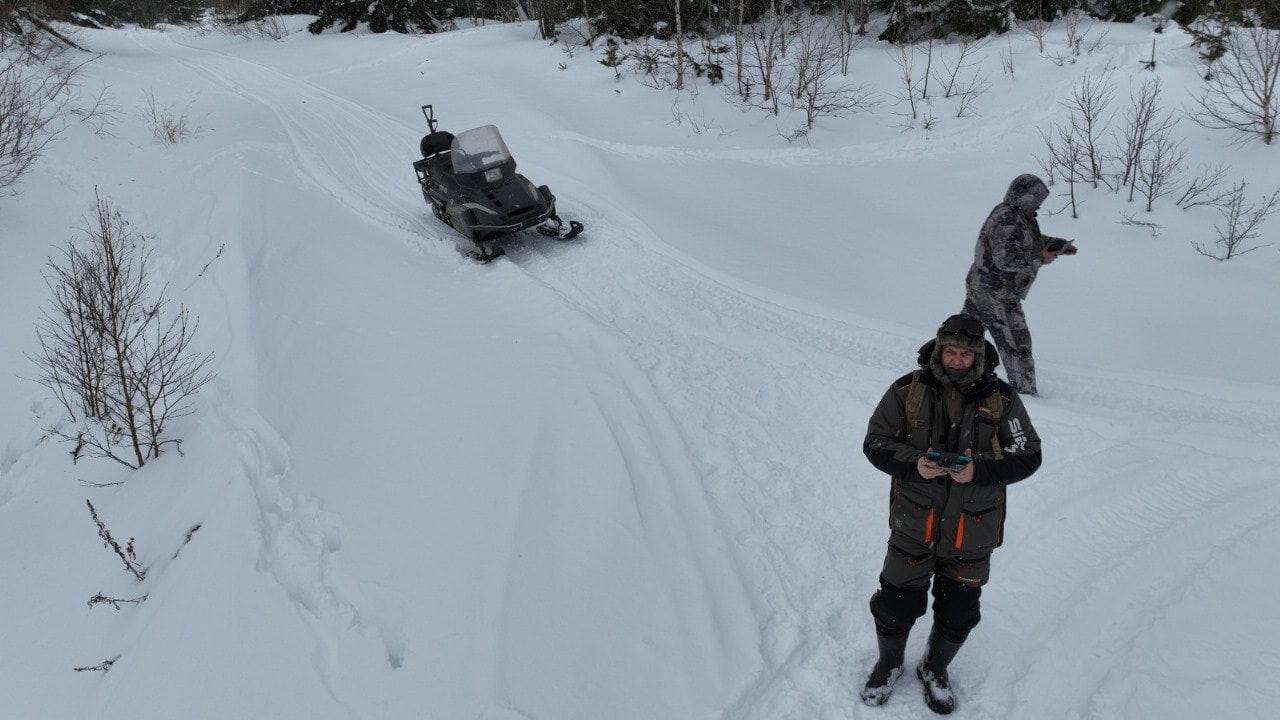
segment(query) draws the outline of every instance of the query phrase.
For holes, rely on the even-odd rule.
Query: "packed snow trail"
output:
[[[225,235],[229,250],[193,288],[236,364],[205,433],[243,465],[208,463],[235,477],[208,532],[226,545],[218,580],[254,590],[254,609],[283,639],[246,658],[219,655],[217,638],[201,638],[218,662],[239,662],[243,697],[179,664],[172,680],[186,698],[120,691],[74,698],[86,709],[109,707],[111,717],[167,717],[178,707],[277,717],[685,718],[797,719],[867,717],[855,694],[875,652],[866,605],[882,558],[887,481],[864,462],[858,448],[869,410],[933,328],[902,328],[765,287],[674,248],[636,196],[616,148],[568,138],[572,123],[529,95],[524,77],[491,87],[463,112],[518,126],[514,151],[530,178],[550,184],[589,231],[573,244],[523,238],[496,264],[481,269],[458,257],[452,232],[431,219],[408,170],[420,129],[380,108],[406,98],[366,79],[368,43],[387,48],[375,67],[409,75],[420,47],[431,50],[434,93],[464,107],[469,75],[504,78],[515,45],[509,28],[489,28],[430,38],[291,38],[288,52],[223,44],[174,32],[131,32],[151,69],[179,87],[210,87],[217,100],[206,161],[174,171],[191,194],[175,207],[151,200],[148,215],[200,246],[183,258],[180,244],[165,251],[193,277]],[[1045,468],[1010,493],[1009,544],[997,553],[981,625],[953,667],[963,716],[1201,717],[1218,707],[1248,718],[1275,701],[1266,684],[1276,668],[1255,660],[1275,583],[1251,570],[1264,561],[1253,536],[1280,518],[1267,456],[1280,439],[1280,404],[1274,387],[1048,365],[1049,399],[1028,402],[1047,447]],[[179,607],[199,575],[176,562],[152,600],[160,618],[130,631],[143,639],[108,678],[114,688],[148,689]],[[877,718],[920,717],[919,689],[909,677]],[[1,496],[24,508],[32,493],[8,480],[32,462],[8,450]],[[952,287],[940,287],[920,303],[949,313]],[[300,73],[307,47],[323,48],[325,60]],[[728,176],[741,172],[740,161],[706,156]],[[248,580],[232,572],[238,561],[263,570]],[[923,643],[924,620],[908,652],[913,659]],[[1181,690],[1197,682],[1209,691],[1188,699]],[[0,677],[27,677],[6,663]],[[1173,650],[1204,646],[1210,657]],[[525,98],[502,111],[497,98]],[[205,226],[179,233],[191,216]]]

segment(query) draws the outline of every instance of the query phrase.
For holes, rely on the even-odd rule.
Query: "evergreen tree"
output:
[[[959,35],[971,37],[982,37],[992,33],[1002,33],[1009,29],[1009,0],[896,0],[890,12],[892,20],[879,38],[893,42],[915,42],[925,39]]]
[[[310,32],[317,34],[337,25],[342,32],[353,30],[362,22],[367,22],[372,32],[429,33],[439,31],[441,22],[451,19],[454,14],[453,4],[447,0],[316,0],[318,18],[307,27]]]

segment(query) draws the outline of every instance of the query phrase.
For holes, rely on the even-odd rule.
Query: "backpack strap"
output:
[[[907,423],[908,433],[913,429],[924,427],[920,417],[926,388],[922,376],[923,371],[917,370],[912,373],[904,405],[905,416]]]
[[[998,428],[1004,417],[1006,411],[1011,402],[1011,395],[1006,394],[1008,386],[1000,382],[997,389],[979,403],[979,407],[986,411],[983,413],[989,416],[997,431],[992,434],[992,451],[995,459],[1003,459],[1003,449],[1000,444]]]

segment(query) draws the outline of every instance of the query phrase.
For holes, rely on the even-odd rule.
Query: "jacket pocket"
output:
[[[963,555],[977,555],[989,552],[1002,544],[1005,512],[1005,505],[1002,501],[996,504],[979,509],[972,509],[967,503],[956,522],[953,544],[953,549]]]
[[[896,489],[891,496],[890,527],[893,534],[927,546],[933,542],[938,532],[938,511],[927,502],[922,502]]]

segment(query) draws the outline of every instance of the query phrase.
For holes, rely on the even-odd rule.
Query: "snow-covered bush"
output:
[[[112,459],[133,469],[159,456],[166,445],[180,446],[181,440],[168,435],[170,422],[191,412],[194,396],[211,378],[208,368],[213,355],[198,352],[193,345],[197,322],[183,305],[173,311],[165,286],[153,291],[148,238],[135,231],[108,200],[99,195],[83,239],[69,242],[62,255],[48,262],[46,282],[52,295],[50,306],[36,326],[38,350],[32,358],[40,372],[36,380],[50,390],[68,414],[73,427],[60,426],[49,431],[74,444],[73,460],[85,455]]]

